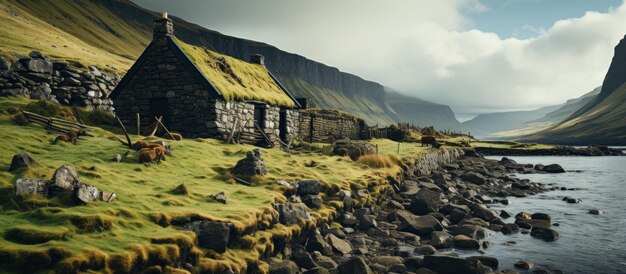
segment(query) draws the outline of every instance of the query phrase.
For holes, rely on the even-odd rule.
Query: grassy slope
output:
[[[50,143],[54,137],[38,126],[17,126],[12,123],[6,110],[11,107],[24,107],[28,100],[0,98],[0,135],[1,141],[0,170],[0,236],[0,261],[7,263],[15,261],[23,263],[20,267],[31,269],[52,265],[50,261],[60,252],[65,260],[56,266],[71,269],[81,262],[95,269],[125,269],[142,261],[143,254],[154,260],[174,259],[193,242],[193,235],[176,225],[192,219],[226,220],[234,223],[239,231],[258,225],[275,213],[271,205],[286,199],[282,194],[283,190],[275,184],[275,180],[320,179],[326,186],[335,185],[343,189],[368,187],[372,193],[388,187],[385,179],[398,173],[399,167],[373,169],[344,157],[309,154],[290,155],[275,149],[262,149],[269,175],[252,180],[256,183],[251,187],[235,184],[225,173],[253,147],[244,145],[225,145],[216,140],[202,139],[173,142],[173,155],[161,164],[139,164],[133,151],[124,147],[115,139],[118,135],[96,127],[95,137],[85,137],[76,145]],[[118,199],[110,204],[100,202],[84,206],[70,206],[58,199],[32,199],[21,201],[11,195],[13,182],[20,177],[50,178],[54,170],[65,163],[77,167],[84,182],[118,194]],[[271,248],[271,237],[297,232],[299,226],[287,227],[278,225],[266,230],[257,232],[242,239],[247,245],[229,250],[215,259],[202,256],[204,252],[194,247],[194,254],[201,257],[199,267],[217,269],[221,266],[240,270],[245,260],[256,261],[260,254]],[[33,168],[18,175],[7,172],[12,155],[21,150],[31,151],[38,164]],[[6,231],[15,230],[52,241],[38,244],[24,244],[10,240]],[[413,144],[402,144],[402,156],[416,155],[428,150]],[[230,204],[224,205],[211,201],[207,196],[224,190]],[[382,153],[395,154],[396,143],[386,140],[378,140]],[[184,182],[192,193],[188,196],[171,194],[170,190]],[[311,215],[318,218],[327,218],[335,209],[327,205]],[[119,164],[111,160],[117,153],[129,155]],[[172,225],[165,228],[158,224],[168,223]],[[318,164],[313,167],[307,167],[313,162]]]
[[[626,85],[622,85],[616,91],[589,110],[573,118],[567,120],[544,131],[527,136],[521,137],[521,139],[532,141],[544,141],[558,143],[581,144],[597,143],[602,144],[622,144],[626,143],[626,111]]]
[[[209,50],[199,46],[190,45],[176,38],[174,41],[207,78],[219,90],[226,100],[255,100],[267,102],[275,105],[291,107],[294,106],[294,102],[278,85],[271,77],[266,68],[260,65],[246,62]],[[228,66],[232,71],[230,73],[220,69],[220,66]]]

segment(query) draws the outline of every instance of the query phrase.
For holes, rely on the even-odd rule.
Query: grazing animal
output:
[[[427,146],[430,145],[434,147],[437,143],[437,141],[435,137],[433,136],[423,136],[421,139],[422,146],[424,146],[426,144]]]
[[[145,148],[149,148],[162,147],[162,145],[154,143],[143,141],[140,140],[140,141],[135,142],[133,145],[133,149],[137,150],[138,151]]]
[[[161,160],[165,160],[165,149],[160,145],[156,145],[158,146],[142,148],[138,151],[139,155],[139,161],[142,163],[155,162],[159,163]]]
[[[77,144],[77,139],[79,135],[80,132],[72,131],[68,131],[70,132],[64,133],[56,137],[53,143],[55,144],[59,142],[59,141],[68,142],[69,142],[75,145]]]

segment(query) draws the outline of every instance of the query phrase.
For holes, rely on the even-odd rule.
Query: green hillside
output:
[[[626,144],[626,84],[623,84],[606,98],[583,113],[568,119],[557,125],[538,133],[522,137],[520,138],[526,141],[536,141],[563,144],[576,144],[580,145],[593,144],[622,145]]]

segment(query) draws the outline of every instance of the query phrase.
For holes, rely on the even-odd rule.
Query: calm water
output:
[[[529,235],[519,234],[505,236],[499,233],[489,239],[497,244],[493,247],[485,250],[486,254],[499,258],[501,269],[512,268],[516,260],[527,259],[538,265],[550,265],[569,273],[626,273],[626,157],[509,157],[520,163],[545,164],[558,163],[569,172],[562,174],[538,174],[516,175],[520,178],[527,178],[533,181],[571,188],[578,188],[582,190],[568,191],[553,191],[525,198],[511,198],[512,204],[507,206],[494,204],[493,209],[504,209],[514,214],[521,211],[549,213],[553,223],[560,223],[559,227],[552,227],[560,233],[560,238],[552,243],[533,238]],[[569,204],[561,200],[565,196],[583,199],[581,204]],[[593,215],[586,213],[591,209],[602,209],[604,215]],[[516,245],[506,246],[500,244],[510,240],[517,241]],[[515,218],[510,218],[505,222],[513,222]],[[494,159],[499,159],[502,157],[488,157]]]

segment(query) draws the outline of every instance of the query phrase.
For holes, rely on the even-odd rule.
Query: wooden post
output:
[[[119,125],[120,125],[127,140],[127,144],[129,148],[132,148],[132,142],[125,127],[119,118],[119,116],[116,116],[116,119]]]
[[[399,155],[400,147],[400,142],[398,142],[397,150],[397,154]]]
[[[378,144],[375,145],[376,151],[377,156],[379,153]]]
[[[140,121],[140,114],[138,113],[136,113],[137,127],[137,134],[138,136],[142,135],[140,133],[141,122]]]
[[[161,119],[157,119],[157,117],[154,117],[158,123],[159,124],[161,125],[166,132],[170,137],[173,140],[177,140],[174,137],[164,125],[160,120]]]

